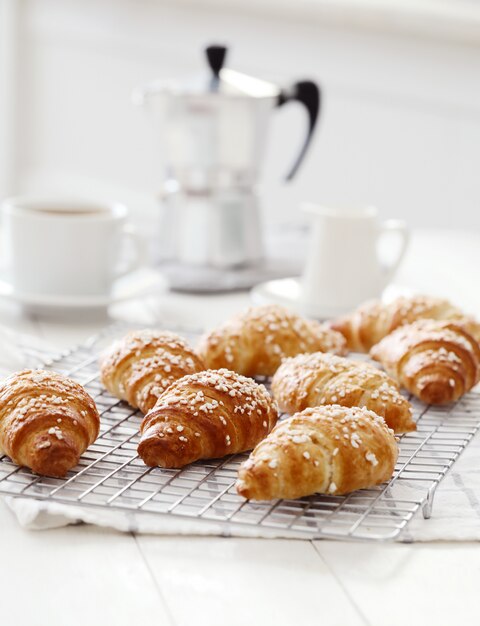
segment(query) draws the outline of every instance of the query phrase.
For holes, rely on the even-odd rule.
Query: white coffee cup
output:
[[[379,221],[377,208],[371,207],[356,209],[338,209],[308,204],[302,207],[308,214],[312,221],[311,236],[302,281],[301,308],[306,315],[322,318],[329,318],[343,314],[353,309],[366,300],[380,296],[382,292],[392,279],[402,259],[408,245],[408,230],[404,222],[397,220]],[[381,258],[379,251],[381,241],[387,233],[395,235],[400,241],[393,259],[386,260]]]
[[[18,197],[5,200],[2,206],[2,248],[3,264],[14,289],[18,294],[37,296],[85,296],[108,295],[116,278],[133,270],[140,265],[143,255],[143,246],[138,236],[126,222],[128,212],[126,207],[119,203],[97,203],[58,197],[51,198]],[[121,260],[128,238],[132,252],[130,261],[122,266]]]

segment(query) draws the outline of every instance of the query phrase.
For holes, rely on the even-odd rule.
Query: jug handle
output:
[[[299,168],[303,160],[311,142],[316,125],[320,109],[321,101],[321,92],[319,87],[315,82],[306,80],[294,83],[290,88],[281,92],[278,97],[277,106],[282,106],[289,102],[299,102],[305,106],[308,114],[308,126],[307,135],[298,156],[286,178],[287,181],[292,180]]]
[[[404,256],[408,245],[410,234],[405,221],[392,219],[393,220],[387,220],[380,225],[379,237],[383,237],[386,233],[396,233],[400,238],[400,248],[396,259],[386,267],[386,282],[391,280]]]

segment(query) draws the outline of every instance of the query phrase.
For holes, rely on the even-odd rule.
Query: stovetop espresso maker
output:
[[[257,192],[271,112],[289,102],[298,102],[304,105],[308,116],[308,129],[302,148],[286,178],[290,181],[298,170],[312,140],[320,109],[320,89],[313,81],[299,81],[286,88],[261,79],[238,72],[224,66],[228,48],[216,45],[206,48],[207,75],[186,83],[171,81],[154,81],[134,89],[134,101],[145,106],[156,116],[160,116],[166,176],[162,196],[166,221],[161,227],[170,248],[165,256],[176,263],[194,268],[230,269],[260,266],[264,257]]]

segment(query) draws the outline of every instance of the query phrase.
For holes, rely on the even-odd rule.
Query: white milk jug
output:
[[[396,220],[379,221],[377,208],[371,207],[360,209],[337,209],[308,204],[302,208],[310,215],[312,222],[311,235],[302,282],[301,304],[304,314],[314,317],[327,318],[344,314],[370,298],[379,297],[384,289],[392,279],[406,251],[408,240],[408,231],[404,222]],[[393,234],[401,240],[394,258],[387,261],[381,258],[379,251],[380,243],[386,233]]]

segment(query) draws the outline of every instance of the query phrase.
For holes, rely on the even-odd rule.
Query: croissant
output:
[[[427,296],[400,297],[387,304],[374,300],[365,303],[351,314],[331,323],[332,328],[342,333],[346,339],[349,350],[361,352],[368,352],[371,347],[397,328],[420,319],[453,320],[465,320],[473,334],[480,338],[480,325],[471,318],[467,317],[463,312],[451,304],[448,300]]]
[[[154,406],[158,398],[173,382],[186,375],[206,369],[202,360],[188,345],[184,339],[171,332],[151,330],[131,331],[122,339],[114,344],[102,358],[100,363],[101,379],[108,391],[118,398],[127,401],[133,408],[139,408],[144,414]]]
[[[77,464],[80,456],[96,439],[99,433],[100,419],[94,402],[81,385],[62,375],[50,371],[34,370],[25,370],[8,377],[0,386],[0,450],[19,465],[28,467],[40,474],[56,477],[62,477]]]
[[[141,426],[141,437],[137,452],[148,466],[160,466],[170,468],[178,468],[200,459],[216,458],[251,449],[271,431],[279,417],[273,400],[263,385],[259,385],[253,380],[224,369],[215,371],[211,370],[187,376],[176,382],[160,397],[155,407],[145,416]]]
[[[236,485],[237,491],[243,497],[256,500],[269,500],[279,498],[291,499],[309,495],[317,492],[336,495],[348,493],[358,489],[371,487],[389,479],[393,473],[398,454],[397,444],[392,430],[388,428],[383,418],[364,408],[330,405],[307,409],[279,423],[267,437],[254,449],[249,458],[240,468]]]
[[[330,329],[327,325],[304,319],[277,304],[250,308],[225,323],[202,338],[198,350],[209,368],[216,369],[224,367],[246,376],[271,376],[280,365],[283,358],[306,352],[327,351],[341,354],[345,353],[345,341],[341,334]]]
[[[350,360],[330,354],[314,353],[301,355],[285,360],[275,374],[272,381],[272,392],[281,410],[290,413],[321,405],[336,404],[348,407],[365,407],[384,418],[388,426],[398,433],[411,431],[417,429],[412,417],[413,410],[408,400],[401,395],[397,384],[383,372],[368,363]]]
[[[477,383],[480,377],[480,346],[464,326],[457,322],[426,320],[420,320],[412,324],[399,328],[371,349],[371,356],[382,364],[386,371],[411,393],[427,404],[446,404],[457,400]]]

